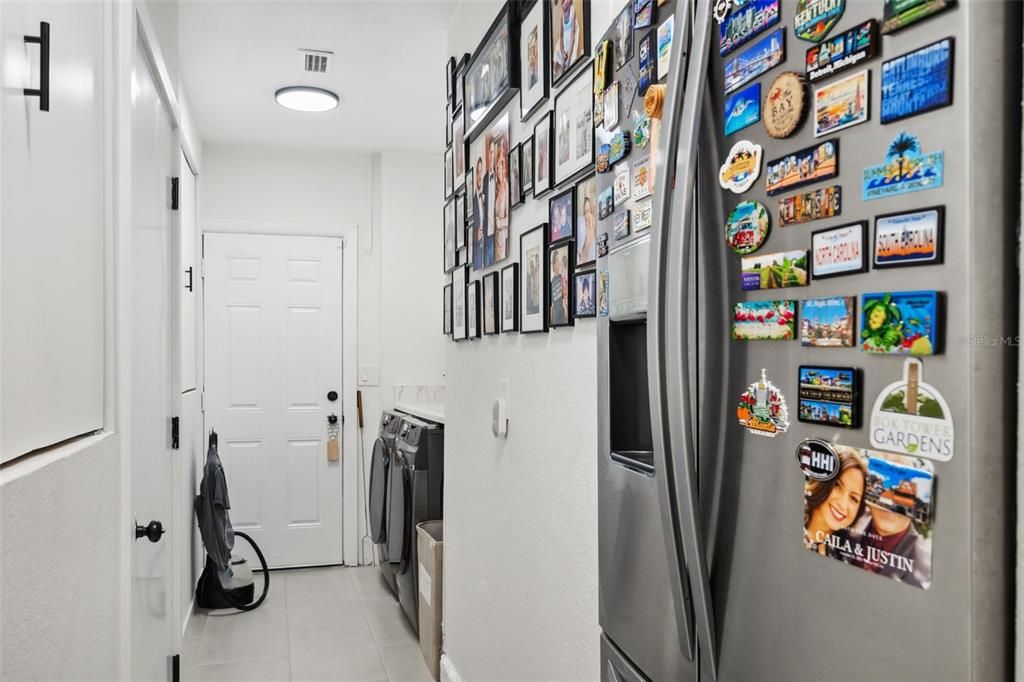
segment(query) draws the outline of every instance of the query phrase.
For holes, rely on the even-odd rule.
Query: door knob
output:
[[[135,539],[137,540],[143,537],[149,538],[150,542],[155,543],[159,541],[165,532],[161,522],[153,519],[147,526],[141,526],[136,523],[135,532]]]

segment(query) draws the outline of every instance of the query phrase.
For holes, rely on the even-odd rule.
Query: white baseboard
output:
[[[446,654],[442,654],[440,661],[440,682],[464,682],[455,668],[450,658]]]

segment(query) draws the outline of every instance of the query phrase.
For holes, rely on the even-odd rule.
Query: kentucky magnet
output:
[[[724,134],[728,136],[760,120],[761,115],[760,111],[761,89],[760,83],[754,83],[728,97],[725,102],[724,123]]]
[[[824,481],[833,479],[838,472],[838,457],[830,442],[818,439],[806,439],[799,444],[796,451],[796,458],[801,472],[810,479]]]
[[[819,137],[866,122],[869,116],[869,71],[866,69],[816,89],[814,93],[814,136]]]
[[[881,123],[885,124],[951,105],[953,101],[953,38],[949,37],[884,62],[881,68]]]
[[[737,194],[747,191],[760,175],[762,147],[747,140],[740,140],[734,144],[725,161],[720,168],[719,179],[722,188],[728,189]]]
[[[932,355],[939,352],[939,295],[937,291],[915,291],[907,292],[863,293],[861,300],[861,349],[866,352],[875,353],[920,356]]]
[[[883,11],[882,34],[890,34],[933,15],[955,6],[957,0],[883,0]]]
[[[810,42],[818,43],[827,35],[843,15],[845,8],[845,0],[798,0],[796,8],[795,24],[794,28],[797,37]]]
[[[954,429],[951,412],[942,395],[932,386],[923,381],[923,364],[916,358],[907,358],[904,363],[903,379],[890,384],[883,389],[877,398],[872,411],[869,437],[872,445],[889,451],[943,461],[952,459],[954,452]]]
[[[784,395],[766,378],[766,370],[762,368],[760,380],[750,385],[740,397],[737,407],[737,420],[751,434],[773,437],[788,430],[789,422],[788,410]]]
[[[806,249],[742,257],[741,264],[742,290],[770,289],[801,286],[806,286],[809,282]]]
[[[785,33],[783,28],[779,28],[760,39],[740,54],[727,61],[724,68],[724,93],[730,93],[783,62],[785,58]]]
[[[783,226],[809,222],[820,219],[835,217],[841,215],[842,199],[841,186],[835,185],[779,199],[779,214],[780,222]]]
[[[794,152],[766,163],[766,191],[769,196],[819,181],[838,176],[839,139],[831,139]]]
[[[798,421],[847,428],[857,428],[860,420],[858,374],[856,368],[813,366],[801,365],[798,371]]]
[[[875,268],[936,264],[942,262],[942,244],[944,220],[944,206],[938,206],[914,211],[877,216],[875,221],[873,261]]]
[[[805,68],[808,80],[812,82],[838,73],[861,63],[874,57],[878,51],[878,29],[876,20],[872,19],[865,22],[808,49],[806,53]]]
[[[905,132],[900,132],[889,144],[883,164],[864,168],[862,175],[862,200],[871,200],[910,192],[934,189],[943,186],[943,151],[923,153],[918,138]]]
[[[803,493],[804,504],[803,525],[805,550],[837,560],[837,565],[847,564],[904,584],[926,589],[931,584],[933,496],[935,480],[933,463],[924,459],[838,445],[832,445],[838,459],[836,475],[830,481],[807,478]]]
[[[784,72],[775,78],[768,90],[765,99],[763,121],[766,130],[771,137],[778,139],[786,138],[793,134],[802,122],[806,108],[806,100],[804,83],[801,75],[794,72]]]
[[[829,297],[801,300],[800,305],[800,340],[802,346],[839,348],[846,347],[853,347],[856,328],[856,319],[855,315],[856,297]]]
[[[736,303],[733,310],[732,338],[736,340],[790,340],[795,338],[796,300],[770,300],[768,301],[749,301]]]
[[[770,226],[769,214],[763,205],[755,201],[744,201],[737,205],[728,216],[725,228],[725,237],[728,244],[735,253],[742,254],[751,254],[761,247],[767,238]]]
[[[854,223],[812,232],[811,265],[811,272],[814,279],[819,279],[862,272],[868,269],[866,254],[867,234],[867,221]]]
[[[780,17],[780,0],[749,0],[721,22],[719,27],[720,39],[720,55],[724,56],[778,22]]]

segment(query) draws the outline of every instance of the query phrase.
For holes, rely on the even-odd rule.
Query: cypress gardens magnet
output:
[[[767,92],[764,104],[763,121],[765,129],[771,137],[778,139],[788,138],[802,123],[806,110],[806,99],[804,83],[802,76],[795,72],[784,72],[775,78]]]
[[[759,177],[762,157],[762,147],[748,140],[739,140],[734,144],[725,161],[720,168],[719,176],[720,186],[737,194],[747,191]]]
[[[788,409],[785,398],[781,392],[766,376],[766,370],[762,368],[760,380],[751,384],[739,398],[736,414],[739,422],[750,434],[773,437],[788,430],[789,422]]]
[[[872,446],[893,452],[924,457],[940,461],[950,461],[954,453],[954,428],[951,410],[939,391],[923,381],[923,364],[918,358],[907,358],[904,363],[903,378],[886,386],[877,397],[871,414],[869,435]]]
[[[770,219],[767,209],[757,201],[742,201],[729,214],[725,227],[725,234],[726,242],[735,253],[745,255],[757,251],[764,243],[767,238],[770,227]]]

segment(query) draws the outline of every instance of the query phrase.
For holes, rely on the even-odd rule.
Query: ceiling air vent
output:
[[[331,51],[321,50],[299,49],[303,64],[303,71],[307,73],[330,74],[332,71],[334,53]]]

